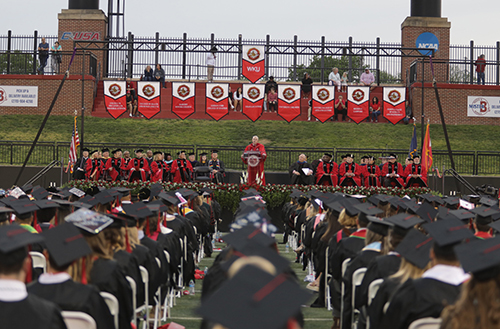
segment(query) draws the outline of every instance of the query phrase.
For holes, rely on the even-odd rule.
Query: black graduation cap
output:
[[[161,200],[156,200],[152,202],[144,203],[149,209],[152,213],[165,212],[167,212],[168,208]]]
[[[348,158],[346,157],[354,158],[354,154],[346,154],[345,157]]]
[[[454,216],[460,220],[469,220],[467,219],[475,218],[475,214],[471,212],[464,209],[458,209],[454,210],[451,210],[447,213],[450,215]],[[442,217],[443,219],[444,217],[445,219],[446,215]]]
[[[279,255],[274,249],[257,244],[247,244],[245,247],[238,250],[234,250],[233,253],[234,256],[225,262],[221,264],[222,269],[227,272],[231,266],[237,259],[244,258],[251,256],[258,256],[263,258],[271,262],[275,267],[278,273],[282,272],[288,268],[290,264],[289,260]]]
[[[94,196],[100,192],[100,190],[95,186],[88,188],[85,192],[86,196]]]
[[[21,215],[28,214],[32,212],[34,212],[40,209],[34,201],[30,201],[29,199],[23,199],[15,202],[12,202],[9,206],[15,210],[16,215]]]
[[[29,184],[23,186],[22,185],[21,190],[27,194],[29,194],[30,190],[31,192],[33,188],[33,185]]]
[[[182,150],[177,153],[179,155],[183,153],[186,153],[186,151]]]
[[[164,152],[159,151],[155,151],[154,153],[153,151],[153,156],[162,154]]]
[[[65,223],[49,230],[44,231],[42,234],[45,238],[45,243],[50,257],[57,267],[63,267],[69,265],[74,261],[82,257],[92,253],[92,252],[84,237],[74,225],[70,223]]]
[[[213,192],[210,188],[206,187],[204,187],[199,191],[202,192],[203,195],[209,195],[213,194]]]
[[[90,149],[88,148],[84,148],[83,147],[82,152],[89,152],[90,154]]]
[[[487,207],[485,206],[480,206],[482,207],[477,207],[471,210],[471,212],[475,214],[475,219],[476,223],[483,225],[487,225],[493,221],[492,216],[500,212],[500,210],[496,208]]]
[[[373,216],[366,216],[369,221],[369,223],[367,227],[368,229],[369,230],[375,233],[379,234],[383,236],[387,236],[389,228],[393,226],[393,224],[383,219]]]
[[[107,190],[103,190],[105,191],[100,192],[93,197],[97,200],[97,204],[99,204],[104,205],[112,202],[115,201],[115,197],[109,192]]]
[[[450,215],[450,213],[452,210],[446,207],[440,206],[438,206],[438,218],[441,219],[442,219]]]
[[[93,154],[98,152],[98,150],[94,150],[90,152],[89,151],[90,155],[94,155]]]
[[[284,273],[274,276],[253,266],[246,266],[230,280],[226,282],[204,302],[196,312],[205,319],[228,328],[249,329],[261,328],[272,329],[279,329],[285,327],[289,318],[298,313],[301,306],[309,300],[311,294],[303,289],[295,282],[290,280]]]
[[[489,226],[495,230],[495,231],[500,232],[500,221],[498,220],[496,221],[495,221],[489,224]]]
[[[17,224],[12,224],[10,225],[4,225],[0,226],[0,258],[3,265],[11,265],[9,257],[10,253],[34,243],[42,242],[44,240],[43,236],[39,234],[35,234],[31,233],[24,228]],[[13,263],[19,261],[19,259],[15,259]]]
[[[498,276],[500,273],[500,235],[492,238],[481,240],[478,239],[455,247],[455,252],[464,270],[464,271],[472,273],[477,280],[482,281],[486,281]]]
[[[146,200],[150,198],[151,194],[151,190],[149,188],[145,187],[144,187],[139,190],[138,195],[139,200]]]
[[[274,245],[275,241],[272,237],[269,236],[264,233],[258,228],[252,225],[248,225],[240,229],[225,236],[224,236],[223,240],[229,244],[237,250],[244,248],[247,244],[251,244],[256,243],[266,247]]]
[[[326,204],[327,208],[328,208],[338,213],[339,215],[345,208],[345,207],[342,203],[338,201],[333,201],[335,202],[330,202]]]
[[[248,188],[250,189],[243,190],[243,192],[245,195],[248,194],[256,195],[260,195],[258,191],[257,190],[253,188]]]
[[[367,200],[369,202],[375,205],[378,205],[379,201],[378,198],[378,194],[374,194],[370,196]]]
[[[447,198],[443,198],[442,200],[446,206],[448,206],[456,208],[456,207],[460,202],[460,198],[458,197],[445,197]]]
[[[52,199],[54,199],[54,195],[56,195],[60,196],[61,199],[65,199],[69,198],[72,194],[69,190],[71,190],[68,188],[63,188],[54,193],[49,191],[49,193],[53,195]]]
[[[378,194],[376,197],[376,198],[381,205],[385,205],[389,203],[389,201],[394,197],[390,195]]]
[[[414,226],[423,222],[425,221],[418,216],[405,213],[400,213],[398,214],[390,217],[386,219],[390,223],[394,224],[394,230],[398,230],[399,233],[404,233],[400,235],[404,235],[408,232],[407,231],[414,227]]]
[[[84,208],[89,209],[93,207],[93,205],[87,203],[81,202],[80,200],[78,201],[72,202],[71,204],[76,208]]]
[[[139,148],[140,149],[137,149],[133,152],[138,153],[143,153],[143,149]]]
[[[496,206],[498,206],[499,202],[498,200],[494,200],[486,196],[482,196],[479,201],[479,203],[485,206],[491,207]]]
[[[217,149],[213,149],[212,148],[211,153],[219,153],[219,150]]]
[[[305,194],[301,191],[296,189],[293,189],[291,194],[290,195],[291,199],[292,198],[298,199],[301,196]]]
[[[348,156],[344,155],[339,156],[342,158],[340,159],[344,159]]]
[[[431,205],[427,203],[423,203],[416,212],[416,214],[427,222],[431,222],[435,220],[437,213],[438,215],[438,210],[437,210]]]
[[[330,153],[324,153],[324,155],[329,157],[331,158],[334,156]]]
[[[421,205],[416,203],[414,200],[407,200],[406,202],[405,200],[406,210],[407,212],[412,214],[416,214],[417,210],[419,209]]]
[[[437,204],[442,204],[445,202],[438,196],[433,195],[429,193],[427,194],[421,195],[420,197],[425,201],[432,204],[434,202],[439,203]]]
[[[117,152],[121,152],[123,151],[119,148],[117,149],[116,149],[111,152],[112,154],[116,154]]]
[[[121,188],[117,188],[116,191],[121,195],[119,196],[124,197],[130,195],[130,193],[131,189],[124,187],[119,187]]]
[[[61,206],[62,205],[58,202],[50,200],[38,200],[33,202],[41,209],[47,209],[56,208],[60,208]]]
[[[362,213],[368,216],[375,216],[380,215],[384,213],[384,211],[376,206],[369,203],[360,203],[362,204],[352,205],[356,208]]]
[[[433,238],[426,235],[422,233],[415,229],[411,229],[404,238],[395,249],[396,253],[397,252],[409,262],[421,269],[426,267],[430,260],[430,251],[433,245]]]
[[[402,207],[405,209],[407,208],[405,204],[405,200],[402,199],[398,197],[392,197],[389,201],[390,205],[395,209],[400,209],[398,208]]]
[[[462,223],[460,220],[450,217],[442,220],[430,223],[424,224],[423,227],[434,239],[437,245],[443,247],[461,242],[465,239],[471,238],[474,236],[466,224]]]
[[[137,203],[129,204],[122,204],[122,206],[123,212],[129,216],[135,217],[139,219],[147,218],[148,217],[153,215],[153,214],[147,204],[142,202],[135,202]]]
[[[170,205],[176,205],[180,203],[179,199],[176,197],[171,195],[164,192],[159,192],[161,193],[157,196],[161,199],[167,204]]]
[[[352,217],[357,216],[360,212],[360,210],[356,208],[353,204],[345,204],[345,208],[346,214]],[[359,219],[362,220],[364,219]]]
[[[78,200],[78,201],[82,203],[91,205],[91,207],[93,207],[99,203],[99,200],[95,197],[90,195],[86,195],[86,196]]]
[[[110,150],[108,148],[104,148],[100,151],[103,153],[108,152],[109,154]]]
[[[33,188],[32,195],[36,200],[40,200],[45,199],[50,195],[48,191],[42,187],[38,186],[39,187]]]
[[[83,197],[86,193],[80,189],[79,189],[75,187],[74,187],[70,189],[69,188],[69,192],[74,195],[80,198],[81,197]],[[93,189],[92,192],[95,192]]]
[[[188,155],[188,156],[195,155],[197,155],[193,152],[190,152]]]
[[[113,219],[109,217],[99,213],[83,208],[82,208],[65,217],[65,221],[73,224],[82,230],[86,233],[97,234],[107,227],[113,223]]]

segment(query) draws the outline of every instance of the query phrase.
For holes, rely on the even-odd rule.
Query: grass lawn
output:
[[[247,145],[253,135],[258,134],[263,145],[285,147],[371,148],[408,149],[412,134],[412,125],[403,125],[360,123],[362,124],[329,122],[322,124],[318,122],[295,122],[287,123],[283,121],[259,121],[254,123],[250,121],[224,121],[165,119],[149,120],[121,119],[117,120],[91,117],[86,117],[84,141],[96,143],[109,142],[158,144],[231,145]],[[496,126],[463,125],[459,126],[447,126],[452,150],[474,150],[497,151],[500,138],[500,129]],[[0,140],[23,141],[33,141],[43,119],[42,115],[2,115],[0,122]],[[70,142],[73,120],[72,116],[52,116],[48,121],[39,141]],[[437,124],[430,127],[433,150],[446,150],[442,126]],[[420,146],[421,140],[420,125],[416,126]],[[81,123],[78,117],[79,130],[81,135]]]
[[[171,311],[171,317],[167,322],[175,322],[184,326],[189,329],[199,328],[201,323],[201,319],[194,311],[200,304],[202,284],[202,280],[197,280],[196,285],[196,294],[193,296],[183,296],[177,299],[177,305]],[[304,307],[302,310],[305,320],[305,329],[319,329],[330,328],[332,324],[332,318],[331,311],[327,311],[326,308],[316,308]],[[286,254],[284,244],[278,244],[280,254],[291,261],[291,266],[295,271],[300,280],[302,286],[307,286],[303,280],[306,274],[302,269],[300,264],[294,263],[295,258],[295,254],[292,249]],[[203,258],[199,265],[200,269],[211,266],[217,254],[215,251],[210,258]],[[278,234],[275,239],[279,242],[282,242],[282,234]],[[217,242],[216,246],[223,248],[225,244]],[[310,305],[314,298],[307,304]]]

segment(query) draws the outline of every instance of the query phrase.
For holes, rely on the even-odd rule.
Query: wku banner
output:
[[[107,110],[112,117],[116,119],[120,116],[127,111],[126,100],[126,81],[104,81],[104,91],[105,105]]]
[[[150,119],[154,116],[160,112],[160,82],[146,81],[140,81],[137,83],[138,99],[138,111],[148,119]]]
[[[244,45],[242,50],[243,54],[242,59],[242,68],[243,76],[247,78],[250,82],[254,83],[264,76],[265,63],[265,59],[264,46],[252,46]]]
[[[243,102],[242,100],[243,108],[243,112],[248,118],[254,122],[262,115],[264,98],[265,92],[265,84],[243,84]]]
[[[288,122],[292,121],[300,115],[300,85],[278,85],[278,113],[282,118]]]
[[[210,83],[206,83],[206,113],[218,122],[222,118],[229,113],[228,104],[228,84]]]
[[[184,120],[195,112],[195,84],[186,82],[172,82],[172,112],[180,118]]]
[[[347,113],[348,117],[358,124],[369,116],[369,95],[370,87],[348,86],[347,94],[348,104],[348,111]]]
[[[383,87],[383,99],[384,103],[383,108],[383,116],[389,121],[393,124],[397,124],[401,120],[405,118],[406,114],[405,108],[406,94],[406,87]]]
[[[323,123],[333,116],[334,114],[335,86],[320,86],[312,85],[312,115],[316,118]]]

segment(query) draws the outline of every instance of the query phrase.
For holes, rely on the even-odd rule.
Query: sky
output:
[[[199,37],[208,38],[212,32],[218,38],[237,38],[238,34],[242,34],[244,39],[264,39],[268,33],[272,39],[292,39],[295,34],[302,40],[320,40],[323,35],[327,41],[346,41],[351,35],[355,41],[373,41],[379,36],[382,42],[400,42],[401,34],[401,24],[410,13],[410,0],[292,0],[284,1],[254,0],[250,1],[206,0],[171,1],[167,0],[127,0],[125,4],[125,32],[131,31],[135,36],[154,36],[156,32],[165,37],[181,37],[185,31],[189,37]],[[470,40],[474,40],[476,45],[494,45],[500,38],[498,26],[498,15],[500,11],[500,1],[492,0],[443,0],[442,13],[451,23],[451,44],[469,44]],[[57,15],[63,9],[68,8],[68,0],[26,0],[22,1],[3,1],[0,23],[0,35],[6,35],[8,30],[12,30],[13,35],[32,35],[34,30],[38,30],[39,34],[56,35],[58,26]],[[109,0],[100,0],[100,6],[106,13]]]

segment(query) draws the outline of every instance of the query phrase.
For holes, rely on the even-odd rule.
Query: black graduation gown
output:
[[[156,241],[152,239],[145,235],[140,241],[142,245],[148,248],[152,256],[156,258],[160,259],[161,266],[160,270],[154,280],[158,280],[156,284],[165,285],[169,284],[170,274],[170,265],[167,260],[165,254],[161,245]]]
[[[380,286],[378,291],[375,297],[368,308],[367,313],[369,318],[370,324],[370,329],[383,329],[382,324],[384,320],[385,313],[384,312],[385,305],[391,300],[394,294],[397,290],[401,283],[399,279],[393,278],[386,278]]]
[[[302,225],[305,224],[306,220],[306,211],[302,210],[297,210],[296,216],[297,218],[294,229],[299,235],[300,236]]]
[[[182,254],[181,243],[180,241],[181,237],[180,233],[174,231],[174,230],[167,234],[158,234],[157,241],[163,249],[167,251],[170,255],[170,261],[169,265],[171,276],[171,282],[172,286],[176,286],[176,279],[179,272],[179,266],[183,256]],[[170,221],[166,223],[169,225]]]
[[[304,168],[308,168],[312,171],[312,167],[309,163],[305,162],[304,163],[294,162],[289,168],[289,174],[291,181],[292,185],[296,184],[301,185],[312,185],[314,182],[314,174],[307,176],[302,169]],[[300,173],[300,175],[293,174],[294,170]]]
[[[54,284],[42,284],[38,282],[34,282],[27,287],[28,292],[36,295],[44,299],[52,302],[59,306],[63,311],[74,311],[83,312],[89,315],[96,321],[97,329],[108,329],[114,327],[114,320],[105,301],[100,295],[98,289],[91,285],[86,285],[69,280],[63,282]]]
[[[154,257],[147,247],[140,245],[136,245],[132,251],[132,255],[137,259],[138,265],[145,267],[148,271],[149,282],[148,287],[149,305],[154,305],[155,303],[154,296],[161,283],[159,277],[160,273],[160,269]]]
[[[86,167],[88,158],[78,158],[73,166],[73,179],[78,180],[85,179],[86,170],[87,168]],[[82,169],[83,170],[78,170],[78,168]]]
[[[132,291],[130,286],[125,277],[125,275],[121,270],[117,261],[99,258],[93,264],[90,274],[89,283],[94,284],[100,291],[104,291],[112,294],[119,300],[119,329],[131,329],[131,321],[134,311],[132,307]]]
[[[56,329],[66,329],[66,326],[61,315],[59,307],[53,303],[45,300],[33,294],[29,294],[26,298],[20,301],[14,302],[6,302],[0,301],[0,319],[1,327],[11,329],[17,328]]]
[[[342,264],[346,258],[352,258],[357,255],[357,253],[363,249],[365,245],[365,237],[351,236],[341,240],[338,245],[331,259],[332,273],[333,278],[340,282],[341,278]]]
[[[411,323],[416,320],[427,317],[439,318],[441,313],[445,306],[454,304],[458,298],[461,289],[461,285],[456,286],[433,279],[429,278],[421,278],[414,280],[407,280],[398,290],[394,296],[386,313],[382,326],[383,328],[400,329],[408,328]]]
[[[139,264],[137,258],[130,253],[124,250],[119,250],[114,253],[113,257],[118,263],[121,269],[125,276],[129,276],[133,278],[136,283],[136,305],[139,306],[144,304],[145,296],[144,284],[142,282],[142,276],[139,268]]]

